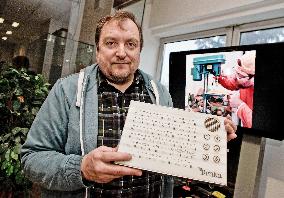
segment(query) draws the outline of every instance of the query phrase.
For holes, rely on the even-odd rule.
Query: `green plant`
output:
[[[1,117],[0,122],[0,166],[1,170],[0,177],[0,191],[10,191],[17,192],[15,191],[26,192],[31,186],[31,182],[26,179],[21,168],[20,159],[20,149],[26,138],[29,129],[41,105],[45,99],[49,91],[49,85],[41,74],[34,74],[23,68],[18,70],[8,65],[3,65],[0,69],[0,113]]]

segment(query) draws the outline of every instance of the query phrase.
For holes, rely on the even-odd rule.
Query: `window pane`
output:
[[[241,45],[258,44],[263,43],[270,43],[283,42],[284,40],[284,27],[280,27],[276,28],[266,29],[253,31],[245,32],[241,33],[241,37],[240,42]]]
[[[226,36],[215,36],[213,37],[195,39],[184,41],[180,41],[172,43],[168,43],[164,45],[164,52],[161,75],[161,83],[167,87],[168,89],[169,85],[169,56],[171,52],[183,51],[190,50],[202,49],[211,48],[224,47],[225,45],[226,40]]]

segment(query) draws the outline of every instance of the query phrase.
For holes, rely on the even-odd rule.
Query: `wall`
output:
[[[245,23],[278,17],[284,15],[284,4],[283,0],[230,0],[229,3],[225,0],[198,0],[198,4],[196,0],[153,0],[153,5],[151,15],[150,27],[155,35],[168,36],[204,30]]]
[[[149,26],[151,20],[150,15],[151,17],[152,7],[152,1],[150,0],[146,0],[146,3],[144,12],[142,28],[143,30],[144,46],[142,50],[140,64],[140,69],[141,69],[147,73],[155,77],[157,66],[158,61],[159,45],[160,45],[159,38],[153,35]]]
[[[141,24],[142,20],[143,20],[144,4],[144,2],[147,0],[141,0],[136,2],[132,4],[131,4],[128,6],[124,8],[121,9],[124,10],[132,12],[135,15],[137,22]]]
[[[11,63],[13,56],[13,55],[15,48],[15,44],[10,43],[6,42],[0,41],[0,61],[10,62]]]
[[[94,3],[98,0],[86,0],[85,3],[82,21],[80,35],[79,40],[82,42],[90,44],[95,45],[95,32],[97,23],[100,17],[105,15],[110,14],[112,6],[112,0],[101,0],[96,4]]]
[[[278,198],[283,197],[284,193],[284,141],[280,141],[269,139],[266,140],[266,145],[263,164],[261,177],[260,181],[260,185],[258,198]]]

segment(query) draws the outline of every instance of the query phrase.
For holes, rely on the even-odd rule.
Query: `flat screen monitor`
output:
[[[284,109],[283,97],[281,92],[284,85],[284,43],[274,43],[272,44],[262,44],[216,48],[175,52],[170,53],[169,76],[169,90],[172,96],[174,107],[181,108],[191,111],[202,113],[212,114],[220,116],[230,116],[237,126],[239,131],[257,136],[270,138],[279,140],[283,140],[284,134],[284,116],[282,112]]]

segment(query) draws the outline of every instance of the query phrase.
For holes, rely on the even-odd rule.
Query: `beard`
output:
[[[100,61],[99,64],[99,68],[102,73],[110,83],[116,84],[119,85],[123,85],[133,80],[134,74],[138,68],[138,65],[135,64],[128,61],[128,63],[123,63],[123,61],[117,61],[114,63],[110,63],[110,64],[105,61]]]
[[[128,73],[124,75],[116,75],[114,74],[106,75],[107,80],[111,83],[117,84],[118,85],[122,85],[132,80],[132,76],[134,76],[130,74],[132,73]]]

